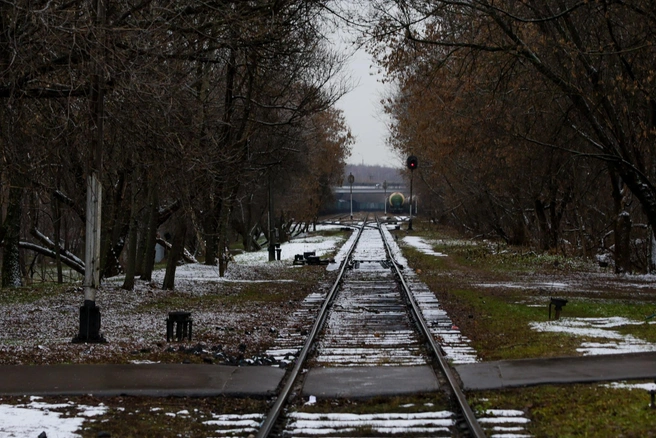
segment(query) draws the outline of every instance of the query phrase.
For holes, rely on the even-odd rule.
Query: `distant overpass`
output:
[[[399,183],[394,184],[388,183],[386,190],[382,188],[382,184],[354,184],[352,188],[353,206],[353,211],[384,211],[387,198],[393,193],[398,192],[402,193],[406,199],[409,197],[409,189],[405,184]],[[350,211],[351,187],[347,184],[340,186],[334,186],[332,190],[335,196],[336,204],[327,210],[334,211]]]

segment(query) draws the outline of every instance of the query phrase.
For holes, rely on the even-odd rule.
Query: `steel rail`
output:
[[[397,263],[392,254],[391,248],[386,238],[378,218],[376,218],[383,241],[397,275],[404,291],[409,301],[417,323],[427,339],[437,359],[441,369],[447,380],[455,396],[470,431],[475,438],[485,438],[486,436],[474,413],[469,405],[463,392],[460,387],[456,378],[452,370],[443,354],[439,345],[434,339],[417,303]]]
[[[288,376],[285,384],[272,408],[269,411],[256,436],[258,438],[263,438],[268,437],[275,423],[280,415],[295,382],[298,376],[317,335],[326,320],[328,307],[330,306],[339,287],[354,250],[367,223],[367,218],[365,218],[351,247],[345,256],[336,280],[323,303],[318,316],[308,336],[304,345],[296,359],[294,367]]]

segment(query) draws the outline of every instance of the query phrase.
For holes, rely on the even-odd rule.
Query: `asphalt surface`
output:
[[[274,394],[284,375],[284,370],[273,367],[258,366],[240,367],[216,365],[174,364],[112,365],[75,365],[18,366],[0,365],[0,395],[74,395],[91,394],[101,396],[126,395],[157,396],[269,396]],[[459,365],[455,366],[464,390],[487,390],[548,384],[586,383],[611,381],[656,379],[656,352],[646,353],[501,361]],[[343,367],[311,369],[306,375],[303,390],[303,395],[313,395],[319,398],[344,397],[366,397],[438,391],[439,383],[431,368],[427,366],[406,367]]]
[[[123,395],[146,396],[262,396],[273,395],[285,373],[283,369],[272,367],[244,367],[194,364],[153,364],[131,365],[72,365],[19,366],[0,366],[0,395],[76,395],[91,394],[99,396],[110,396]]]
[[[564,357],[488,362],[458,365],[454,367],[460,377],[464,390],[486,390],[550,384],[586,383],[610,381],[656,379],[656,351],[647,353],[640,353],[575,357]]]
[[[351,367],[313,368],[308,372],[304,382],[302,394],[306,396],[314,395],[318,398],[368,398],[376,396],[385,396],[411,394],[426,392],[434,392],[440,389],[439,383],[433,369],[429,366],[378,366],[376,367]]]

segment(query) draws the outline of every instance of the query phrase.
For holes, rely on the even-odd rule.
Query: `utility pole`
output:
[[[103,127],[104,115],[104,76],[101,62],[104,58],[105,45],[104,30],[105,22],[106,0],[96,0],[95,10],[96,14],[94,29],[96,33],[95,70],[91,82],[91,88],[90,111],[91,115],[90,130],[90,150],[89,173],[87,179],[86,223],[85,246],[85,274],[83,286],[84,292],[84,304],[80,308],[80,322],[78,336],[73,339],[73,343],[93,342],[91,343],[106,342],[104,337],[100,333],[101,318],[100,311],[95,302],[100,282],[101,213],[102,195],[103,139],[104,131]]]
[[[412,224],[412,215],[413,193],[413,177],[414,171],[418,166],[418,160],[416,156],[412,155],[407,159],[407,166],[411,172],[410,188],[409,211],[410,215],[409,218],[408,231],[413,231]]]
[[[350,217],[352,221],[353,219],[353,205],[352,192],[354,180],[354,176],[350,172],[348,179],[348,180],[350,187]]]

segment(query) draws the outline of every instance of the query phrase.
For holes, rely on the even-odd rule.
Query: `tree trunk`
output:
[[[581,254],[584,260],[588,260],[588,247],[587,243],[585,223],[577,208],[575,214],[579,231],[580,241]]]
[[[245,251],[250,252],[253,248],[253,238],[252,234],[253,228],[252,221],[253,213],[252,215],[253,204],[253,193],[247,198],[245,208],[242,202],[241,205],[241,220],[239,224],[239,228],[242,236],[242,243]]]
[[[510,243],[513,245],[523,246],[526,245],[526,229],[525,218],[522,209],[517,209],[515,218],[512,229],[511,239]]]
[[[140,279],[146,281],[151,281],[154,268],[156,251],[155,250],[157,236],[159,213],[159,203],[157,190],[154,184],[151,184],[151,192],[149,198],[149,215],[148,224],[146,232],[147,235],[143,252],[143,267]]]
[[[632,271],[631,261],[630,234],[632,225],[630,215],[625,209],[627,190],[624,184],[624,180],[611,168],[609,173],[611,178],[613,199],[616,216],[614,223],[614,244],[615,272],[619,274]]]
[[[22,285],[19,250],[20,234],[20,228],[22,212],[22,208],[21,204],[22,200],[23,188],[12,185],[10,189],[7,213],[3,226],[5,232],[3,252],[2,271],[2,288],[14,287],[18,287]]]
[[[152,207],[152,200],[154,185],[151,181],[150,175],[146,175],[146,190],[143,191],[145,198],[144,207],[140,210],[141,212],[139,220],[138,241],[137,245],[136,268],[135,274],[141,276],[144,274],[147,246],[147,241],[149,233],[149,227],[151,218],[153,214]]]
[[[630,238],[632,223],[629,213],[623,210],[618,216],[615,222],[615,227],[614,231],[615,239],[615,269],[616,273],[629,273],[632,271],[631,258]]]
[[[229,209],[224,207],[220,221],[219,228],[218,232],[219,236],[218,242],[219,276],[224,277],[228,265],[229,259],[229,254],[227,251],[228,247],[227,240],[227,224],[229,219],[230,213]]]
[[[260,227],[259,223],[254,223],[254,218],[257,214],[253,214],[253,195],[248,197],[245,207],[242,202],[241,205],[241,219],[234,219],[232,223],[234,229],[238,231],[242,238],[242,243],[243,247],[246,252],[258,251],[262,248],[256,241],[260,234],[259,227]],[[263,211],[258,215],[258,217],[262,215]]]
[[[148,226],[150,218],[150,206],[149,204],[150,194],[146,189],[146,198],[145,203],[141,202],[138,204],[144,206],[139,208],[139,213],[136,219],[137,225],[136,253],[135,258],[135,276],[139,277],[143,274],[144,268],[146,243],[148,232]]]
[[[648,274],[652,274],[656,273],[656,236],[653,227],[650,227],[650,238],[649,251],[648,270]]]
[[[205,216],[203,220],[203,230],[205,238],[205,265],[214,266],[217,264],[217,258],[220,252],[219,248],[218,235],[219,222],[223,204],[220,199],[214,199],[215,203]]]
[[[57,282],[62,285],[63,281],[63,274],[61,256],[61,213],[60,204],[59,200],[54,197],[52,199],[53,225],[54,233],[54,240],[55,258],[57,273]]]
[[[139,223],[138,225],[136,206],[136,192],[137,172],[133,172],[132,181],[130,185],[131,210],[130,217],[130,227],[128,235],[128,247],[124,282],[122,288],[126,290],[133,290],[135,284],[136,262],[138,231]]]
[[[183,252],[186,232],[186,223],[184,215],[180,212],[176,223],[175,234],[173,240],[173,245],[168,258],[166,271],[163,283],[162,288],[166,290],[173,290],[175,282],[175,273],[178,261],[179,261]]]
[[[540,200],[536,199],[534,203],[535,207],[535,211],[538,222],[539,242],[540,249],[543,251],[549,250],[549,236],[550,234],[548,221],[546,216],[544,203]]]
[[[111,199],[112,204],[103,206],[112,218],[103,225],[102,260],[101,278],[111,277],[119,274],[122,268],[119,261],[119,257],[124,247],[130,224],[129,217],[131,216],[130,205],[126,199],[127,183],[126,178],[126,174],[122,173],[115,188],[114,195]]]

